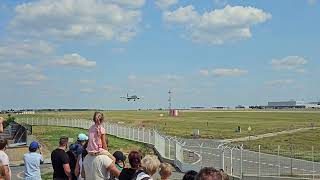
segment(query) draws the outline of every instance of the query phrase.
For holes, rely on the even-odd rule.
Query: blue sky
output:
[[[194,106],[208,106],[265,105],[269,101],[288,100],[292,99],[310,101],[320,100],[319,72],[320,68],[320,24],[316,22],[320,17],[320,0],[270,0],[266,1],[242,0],[91,0],[84,1],[76,0],[1,0],[0,5],[0,96],[1,102],[0,109],[17,108],[92,108],[115,109],[164,108],[168,106],[168,89],[173,90],[173,106],[179,108]],[[138,102],[127,102],[119,98],[127,93],[144,97]]]

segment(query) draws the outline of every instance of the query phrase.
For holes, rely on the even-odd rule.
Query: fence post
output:
[[[168,138],[168,144],[169,142],[168,147],[168,156],[170,160],[171,149],[170,138]]]
[[[243,147],[241,147],[240,152],[240,179],[243,179]]]
[[[278,154],[277,152],[278,160],[278,175],[280,178],[281,174],[281,168],[280,164],[281,166],[280,161],[280,145],[278,145]]]
[[[314,146],[312,146],[312,179],[315,179],[315,165],[314,152]]]
[[[118,124],[116,124],[116,136],[119,137],[119,135]]]
[[[150,145],[151,143],[151,130],[149,128],[148,133],[149,131],[149,138],[148,136],[149,139],[148,141]]]
[[[225,170],[224,166],[225,168],[224,157],[225,159],[224,154],[224,150],[222,147],[221,152],[221,167],[224,171]]]
[[[258,177],[261,177],[261,157],[260,159],[261,155],[261,145],[259,145],[258,148],[259,149],[258,154]]]
[[[233,148],[231,148],[230,153],[230,166],[231,176],[233,176]]]
[[[143,143],[145,143],[145,128],[143,126]]]
[[[139,141],[140,132],[139,134],[140,131],[140,128],[138,126],[137,131],[138,131],[137,134],[138,132],[137,138],[138,143]]]
[[[200,152],[199,150],[201,158],[204,156],[202,154],[202,149],[203,143],[201,143],[200,146]],[[203,160],[201,159],[201,163],[200,168],[201,170],[203,166]]]

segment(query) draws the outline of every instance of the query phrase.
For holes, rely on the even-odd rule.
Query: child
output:
[[[87,148],[88,154],[93,155],[106,155],[110,158],[115,162],[115,158],[108,152],[108,147],[107,147],[105,134],[106,134],[104,127],[103,128],[102,124],[104,120],[103,114],[99,112],[95,112],[93,118],[93,120],[95,124],[90,127],[89,130],[89,139]]]
[[[162,180],[168,180],[172,173],[172,166],[170,164],[166,163],[161,163],[160,168],[159,175],[160,173],[161,179]]]

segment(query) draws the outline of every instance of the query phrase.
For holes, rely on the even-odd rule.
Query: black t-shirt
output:
[[[54,168],[53,178],[68,179],[68,177],[65,173],[63,167],[64,164],[69,164],[70,161],[68,156],[66,152],[64,150],[57,148],[59,149],[55,149],[51,154],[51,158],[52,164],[53,170]]]
[[[70,150],[66,152],[68,156],[70,161],[69,162],[70,167],[71,171],[72,178],[73,180],[77,180],[77,176],[76,178],[75,174],[74,170],[75,171],[76,162],[77,160],[74,154],[70,151]]]
[[[135,169],[129,168],[126,168],[122,169],[122,170],[118,178],[120,180],[132,180],[134,178],[136,171]]]

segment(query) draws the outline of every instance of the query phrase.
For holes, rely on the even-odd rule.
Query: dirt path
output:
[[[301,132],[314,129],[319,129],[320,127],[311,127],[307,128],[300,128],[298,129],[288,130],[277,132],[263,134],[254,136],[250,136],[238,138],[230,139],[225,139],[224,142],[230,142],[228,143],[243,141],[255,140],[263,138],[271,137],[280,135],[285,134],[290,134],[294,133]]]

